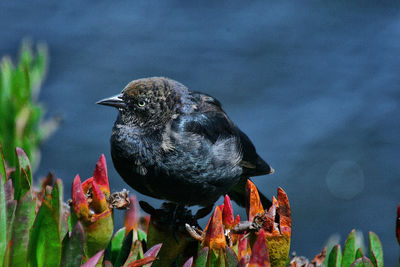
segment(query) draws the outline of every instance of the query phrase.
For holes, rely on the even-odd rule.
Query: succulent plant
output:
[[[47,67],[47,49],[45,45],[38,45],[33,53],[29,42],[24,42],[20,51],[20,56],[17,64],[13,64],[9,57],[3,57],[0,61],[0,140],[3,146],[4,157],[9,166],[17,166],[17,158],[14,153],[15,147],[22,147],[33,165],[33,170],[38,165],[39,157],[39,144],[56,130],[60,121],[60,118],[53,118],[43,122],[44,108],[36,101],[40,91],[40,88],[45,76]]]
[[[289,267],[314,267],[319,266],[334,267],[338,266],[345,267],[383,267],[383,252],[382,245],[377,235],[373,232],[369,232],[369,257],[365,256],[362,251],[361,247],[357,246],[356,237],[357,232],[353,229],[348,236],[344,244],[343,253],[340,244],[335,244],[327,255],[326,248],[310,262],[303,257],[293,257],[290,263]]]
[[[137,201],[133,196],[129,199],[126,191],[110,194],[105,156],[101,156],[96,166],[93,176],[82,183],[77,175],[74,180],[71,207],[71,213],[67,204],[63,202],[63,185],[61,179],[54,180],[54,176],[50,174],[43,180],[40,188],[33,188],[32,183],[32,175],[30,161],[22,149],[16,148],[16,156],[19,165],[14,169],[7,168],[2,155],[0,159],[0,266],[80,266],[83,262],[85,266],[101,266],[104,253],[115,254],[112,260],[103,262],[108,266],[138,266],[151,263],[155,258],[162,244],[155,245],[144,253],[143,244],[146,245],[146,234],[142,229],[147,228],[146,221],[139,218]],[[130,209],[126,212],[125,228],[117,231],[112,240],[113,228],[113,208],[125,208],[130,202]],[[0,144],[0,152],[3,156]]]
[[[201,210],[193,216],[189,210],[181,209],[179,217],[180,222],[189,222],[183,230],[176,224],[176,207],[172,204],[165,204],[158,210],[140,203],[151,216],[140,216],[139,204],[134,196],[128,197],[126,190],[110,194],[105,156],[101,155],[92,177],[82,182],[78,174],[73,181],[70,208],[63,201],[63,185],[61,180],[49,175],[43,180],[39,188],[33,187],[31,167],[28,157],[22,149],[16,148],[16,156],[18,165],[10,170],[7,166],[2,155],[0,161],[0,266],[80,266],[125,266],[178,266],[283,266],[298,267],[325,266],[330,267],[383,266],[383,252],[381,243],[374,232],[369,232],[369,257],[366,256],[356,242],[356,230],[351,231],[345,243],[343,251],[338,243],[329,252],[325,249],[311,261],[303,257],[293,257],[289,263],[289,255],[291,232],[291,212],[288,198],[283,189],[278,188],[277,198],[272,197],[272,206],[266,210],[262,207],[256,186],[249,180],[246,186],[248,220],[244,220],[234,214],[229,196],[225,196],[223,204],[215,207],[204,230],[198,226],[197,219],[207,214],[209,210]],[[127,208],[123,228],[114,233],[113,208]],[[398,211],[395,235],[399,236],[400,228]]]
[[[291,219],[289,202],[286,194],[280,187],[278,190],[278,200],[274,196],[272,206],[267,210],[263,209],[257,189],[249,179],[246,186],[248,201],[247,200],[248,221],[241,221],[239,216],[234,217],[232,207],[229,196],[225,196],[224,204],[216,207],[204,231],[195,228],[187,225],[187,229],[194,238],[201,241],[201,249],[198,254],[196,259],[192,258],[185,263],[187,266],[194,261],[196,266],[285,266],[288,260],[290,244],[291,226]]]

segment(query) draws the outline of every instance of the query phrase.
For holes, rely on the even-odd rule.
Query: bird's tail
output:
[[[229,197],[236,203],[240,206],[242,207],[246,207],[247,202],[247,198],[245,190],[247,181],[247,179],[243,179],[228,192]],[[259,191],[260,200],[262,204],[264,209],[269,209],[269,208],[272,204],[272,202]]]

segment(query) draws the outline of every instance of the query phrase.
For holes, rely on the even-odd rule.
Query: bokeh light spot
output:
[[[352,199],[362,192],[364,188],[364,176],[363,172],[361,168],[356,162],[348,160],[342,160],[334,163],[329,170],[326,176],[326,180],[327,186],[332,195],[338,198],[348,200]]]

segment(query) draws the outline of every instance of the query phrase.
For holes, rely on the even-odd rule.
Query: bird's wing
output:
[[[174,125],[176,131],[181,132],[190,132],[204,137],[214,144],[219,140],[229,138],[235,138],[237,146],[241,155],[241,159],[239,164],[243,169],[243,175],[248,176],[254,176],[268,174],[273,172],[272,168],[258,155],[254,146],[245,133],[243,133],[237,126],[236,127],[223,110],[219,101],[208,95],[200,93],[193,93],[197,99],[197,111],[185,116],[180,116]]]

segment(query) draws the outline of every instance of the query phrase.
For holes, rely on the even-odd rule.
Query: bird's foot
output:
[[[158,229],[163,232],[171,234],[178,243],[180,235],[186,235],[187,233],[185,226],[187,224],[198,226],[197,218],[198,219],[205,216],[204,213],[207,210],[202,209],[198,211],[194,216],[191,211],[183,206],[173,203],[167,202],[163,203],[160,209],[156,209],[148,204],[147,202],[141,201],[139,203],[142,209],[147,213],[151,214],[151,223]]]

